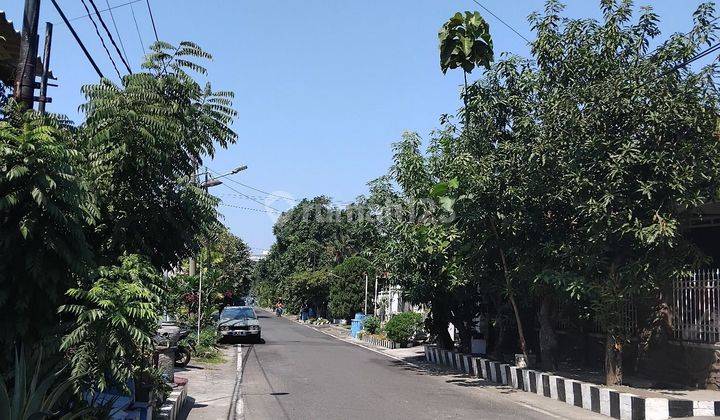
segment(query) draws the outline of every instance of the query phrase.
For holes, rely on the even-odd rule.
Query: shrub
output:
[[[363,325],[363,329],[368,333],[371,334],[375,334],[379,331],[380,327],[380,319],[374,316],[369,316],[364,319]]]
[[[385,326],[385,330],[389,339],[398,343],[404,343],[410,340],[414,333],[422,328],[423,318],[422,314],[411,312],[405,312],[392,316]]]
[[[199,341],[196,346],[195,351],[195,356],[199,359],[213,359],[219,356],[220,352],[217,343],[219,337],[217,331],[212,325],[201,330],[200,333]]]
[[[127,386],[128,380],[134,376],[135,371],[147,365],[147,356],[153,347],[152,339],[157,330],[162,290],[159,285],[162,281],[159,274],[146,258],[137,255],[123,256],[118,266],[99,267],[94,274],[97,278],[89,289],[73,288],[66,292],[71,299],[70,303],[59,308],[60,313],[73,316],[74,322],[71,331],[63,337],[61,349],[69,354],[72,375],[83,383],[79,388],[101,391],[115,387],[126,393],[131,392]]]

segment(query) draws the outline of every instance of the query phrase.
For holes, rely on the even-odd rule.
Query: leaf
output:
[[[446,197],[440,197],[439,200],[441,206],[444,210],[448,212],[452,212],[454,209],[455,200],[449,197],[444,196]]]

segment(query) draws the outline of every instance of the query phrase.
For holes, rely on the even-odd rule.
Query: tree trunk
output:
[[[513,309],[514,314],[517,326],[520,349],[526,360],[529,364],[529,359],[527,351],[526,344],[522,321],[520,315],[519,309],[515,300],[508,267],[503,249],[500,246],[499,250],[503,267],[503,269],[509,300]]]
[[[508,298],[511,304],[514,314],[517,326],[520,349],[525,358],[526,361],[529,365],[530,361],[528,355],[524,331],[519,309],[515,300],[509,269],[503,247],[498,247],[508,294]],[[495,221],[493,220],[490,224],[496,238],[500,243],[500,240]]]
[[[449,350],[453,348],[454,344],[448,331],[448,318],[439,307],[436,303],[431,309],[429,328],[430,333],[436,335],[436,343],[440,348]]]
[[[459,350],[464,353],[470,353],[471,349],[472,327],[471,323],[465,322],[461,322],[458,330],[459,334]]]
[[[502,309],[500,309],[496,318],[495,326],[496,334],[495,333],[496,338],[492,344],[492,351],[491,353],[494,358],[499,359],[501,358],[502,350],[505,340],[507,328],[507,320],[506,316],[502,313]],[[488,351],[490,351],[490,346],[489,339],[490,334],[488,334]]]
[[[465,123],[465,128],[467,129],[469,125],[470,119],[470,117],[468,109],[467,91],[468,87],[467,82],[467,72],[463,71],[464,79],[464,84],[463,99],[464,103]]]
[[[542,369],[548,371],[553,371],[557,370],[557,351],[558,345],[556,335],[553,326],[553,321],[552,316],[553,310],[552,305],[553,301],[550,294],[545,292],[542,297],[540,310],[538,318],[540,326],[539,341]]]
[[[622,355],[623,345],[622,341],[617,339],[613,334],[607,332],[606,342],[605,363],[606,385],[621,385],[623,380],[622,363]]]
[[[618,334],[620,325],[619,314],[621,308],[618,307],[618,303],[614,298],[617,294],[619,283],[618,264],[614,261],[610,266],[608,271],[609,279],[607,286],[611,288],[608,295],[614,297],[610,299],[610,305],[605,304],[605,309],[609,310],[608,314],[605,318],[606,338],[605,365],[606,385],[618,385],[622,384],[623,377],[622,366],[622,354],[624,341],[624,337]]]

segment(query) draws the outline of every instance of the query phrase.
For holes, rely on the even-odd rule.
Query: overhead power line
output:
[[[292,197],[290,197],[276,194],[268,192],[263,190],[243,183],[239,181],[232,179],[228,179],[232,182],[236,184],[255,191],[264,194],[264,195],[284,199],[299,203],[303,201]],[[331,200],[331,203],[337,205],[341,206],[345,206],[353,203],[353,201],[345,201]],[[243,194],[244,197],[250,197],[246,194]]]
[[[98,9],[94,0],[88,0],[95,11],[99,21],[107,34],[110,41],[115,49],[116,52],[127,69],[128,73],[132,74],[132,71],[130,67],[123,56],[111,33]]]
[[[267,212],[269,210],[253,208],[225,203],[223,202],[219,204],[222,206],[229,207],[244,210],[251,211],[263,213]],[[276,211],[272,210],[270,210],[271,212],[276,213]]]
[[[262,190],[232,179],[228,179],[232,182],[244,187],[266,195],[267,196],[271,196],[273,197],[285,199],[299,203],[301,200],[296,199],[291,197],[283,196],[267,192]],[[247,195],[244,196],[248,197]]]
[[[101,13],[107,11],[134,4],[143,0],[133,0],[121,4],[110,7],[109,8],[100,10]],[[90,15],[95,13],[90,13],[92,14],[87,14],[67,19],[68,22],[72,22],[81,19],[89,17]],[[63,20],[63,22],[54,22],[54,24],[58,25],[63,24],[68,25],[66,24],[68,23]]]
[[[106,0],[107,9],[110,13],[111,19],[117,36],[120,43],[121,48],[126,61],[130,62],[129,61],[124,45],[122,38],[118,29],[116,21],[114,17],[114,13],[112,12],[112,8],[109,3],[109,0]]]
[[[88,16],[94,27],[95,31],[113,66],[120,80],[122,77],[112,56],[110,52],[105,43],[104,39],[100,33],[99,29],[96,22],[95,22],[85,1],[86,0],[81,0],[84,7],[88,14]]]
[[[139,28],[135,13],[134,12],[134,8],[130,4],[130,8],[132,16],[135,26],[136,30],[140,43],[141,46],[143,50],[143,55],[147,54],[146,53],[145,47]]]
[[[61,17],[66,26],[69,28],[73,36],[80,47],[100,78],[104,78],[103,74],[85,46],[75,30],[58,4],[56,0],[51,0],[58,13]]]
[[[220,185],[222,185],[236,193],[241,195],[265,207],[273,210],[279,213],[283,212],[279,210],[260,201],[255,199],[248,195],[243,193],[240,191],[232,187],[226,183],[224,183]],[[208,168],[208,170],[216,175],[221,175],[220,173]],[[229,180],[234,181],[230,178],[226,179]]]
[[[277,209],[251,197],[247,196],[248,199],[255,202],[280,214],[282,213],[282,211]],[[237,193],[242,195],[243,193],[236,189],[230,186],[225,183],[221,184],[231,190]]]
[[[159,42],[159,39],[157,30],[149,0],[146,0],[148,11],[150,16],[153,29],[156,41]]]
[[[637,89],[641,88],[649,84],[656,82],[674,72],[688,66],[694,62],[715,52],[720,50],[720,43],[719,43],[712,46],[679,64],[676,65],[662,73],[661,75],[646,82],[637,87]]]
[[[506,22],[501,18],[486,7],[477,0],[472,1],[487,12],[494,17],[513,32],[528,43],[530,45],[531,41],[512,26]]]

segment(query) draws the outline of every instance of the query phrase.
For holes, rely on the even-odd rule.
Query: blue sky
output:
[[[457,95],[463,77],[458,71],[442,75],[438,65],[437,30],[455,11],[479,10],[490,24],[496,51],[528,55],[526,42],[470,0],[445,1],[431,0],[354,1],[338,0],[150,0],[160,38],[172,43],[192,39],[215,56],[208,66],[214,88],[235,91],[238,116],[234,126],[240,137],[236,145],[221,151],[207,166],[220,173],[244,163],[250,168],[232,178],[263,191],[300,198],[325,194],[342,203],[366,192],[365,183],[385,173],[392,157],[390,147],[406,129],[419,132],[425,139],[443,113],[454,113],[461,104]],[[41,29],[46,21],[56,22],[53,44],[52,66],[61,86],[50,91],[54,101],[47,109],[65,114],[79,122],[78,106],[83,102],[80,86],[97,81],[96,75],[48,0],[42,0]],[[264,203],[267,195],[228,181],[212,190],[231,206],[220,207],[225,223],[258,253],[273,243],[272,218],[262,211],[263,206],[243,195]],[[138,69],[142,54],[141,38],[146,47],[155,39],[144,0],[112,10],[132,68]],[[674,32],[686,32],[692,25],[691,17],[700,0],[645,0],[636,5],[652,4],[662,20],[663,37]],[[483,4],[529,39],[533,39],[526,16],[544,6],[541,0],[518,1],[480,0]],[[89,20],[84,18],[72,22],[107,77],[117,78]],[[599,17],[599,0],[576,0],[568,2],[567,17]],[[22,17],[22,0],[4,0],[0,6],[18,27]],[[80,0],[57,0],[69,18],[86,14]],[[285,211],[292,201],[280,200],[270,205]],[[108,0],[112,7],[133,0]],[[107,8],[106,0],[95,0],[100,9]],[[133,10],[138,21],[140,36],[133,23]],[[109,13],[102,13],[112,29]]]

